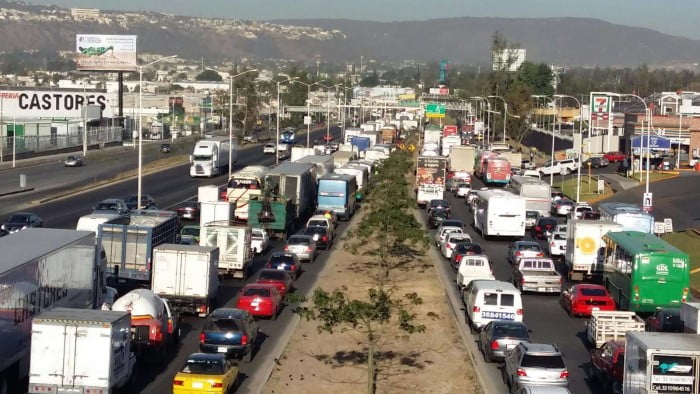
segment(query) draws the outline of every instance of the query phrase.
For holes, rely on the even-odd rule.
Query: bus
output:
[[[598,251],[598,262],[603,265],[603,281],[610,294],[616,302],[618,309],[642,313],[650,313],[661,307],[673,307],[678,308],[689,299],[690,260],[688,255],[665,241],[651,234],[637,231],[622,231],[618,232],[610,232],[603,236],[603,245]]]
[[[260,195],[263,189],[265,176],[270,168],[263,166],[254,166],[247,166],[232,174],[228,182],[227,188],[221,194],[221,199],[225,201],[230,201],[236,204],[235,213],[235,218],[238,220],[247,221],[248,217],[248,205],[251,195]]]
[[[548,183],[541,180],[530,177],[522,176],[513,176],[505,189],[526,199],[526,211],[537,211],[540,216],[550,217],[551,203],[551,187]]]
[[[474,172],[475,176],[484,179],[487,167],[487,163],[490,158],[498,156],[499,155],[495,152],[484,150],[478,150],[475,157],[474,166]]]
[[[506,184],[509,182],[511,175],[511,164],[506,158],[500,157],[493,157],[488,159],[486,166],[486,172],[485,170],[484,180],[486,184]]]
[[[480,232],[484,238],[491,236],[504,236],[523,237],[525,234],[525,199],[521,197],[504,190],[496,189],[482,190],[477,193],[477,198],[474,211],[474,225],[476,230]]]
[[[326,174],[318,180],[318,211],[332,211],[342,220],[348,221],[354,214],[356,207],[357,179],[354,175],[344,174]]]
[[[613,221],[622,225],[624,231],[641,231],[653,235],[654,219],[652,215],[643,211],[640,207],[634,204],[615,202],[600,203],[598,210],[601,216],[600,219],[603,220]]]

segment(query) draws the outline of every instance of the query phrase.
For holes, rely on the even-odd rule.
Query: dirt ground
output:
[[[473,371],[473,367],[452,319],[440,281],[432,264],[425,258],[414,271],[394,273],[397,295],[415,292],[423,299],[423,303],[411,309],[416,315],[416,323],[426,325],[425,333],[406,334],[392,323],[382,337],[377,393],[479,393],[483,392]],[[263,391],[265,393],[366,393],[366,371],[364,363],[366,356],[361,336],[352,331],[319,334],[316,322],[302,319],[297,327]],[[343,249],[339,241],[323,274],[316,285],[328,291],[346,286],[348,295],[352,298],[366,297],[370,283],[366,273],[353,267],[351,263],[366,258],[353,255]]]

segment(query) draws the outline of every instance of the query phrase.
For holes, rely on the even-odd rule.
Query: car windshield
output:
[[[216,375],[221,375],[224,373],[224,369],[223,365],[220,360],[204,359],[188,359],[186,364],[182,371],[184,373],[193,374]]]
[[[326,235],[327,232],[325,227],[308,227],[303,234],[311,236],[316,235]]]
[[[442,225],[444,227],[455,227],[462,228],[463,226],[462,222],[458,220],[446,220],[448,221],[444,221]]]
[[[244,290],[243,295],[244,296],[253,296],[270,297],[270,290],[266,288],[251,287]]]
[[[258,278],[261,280],[278,280],[282,281],[286,280],[287,275],[286,272],[278,270],[265,270],[261,271]]]
[[[581,288],[580,291],[581,295],[586,296],[596,297],[597,296],[605,296],[607,295],[605,290],[604,289],[594,288]]]
[[[95,208],[95,210],[116,210],[118,209],[117,204],[113,203],[98,203]]]
[[[562,369],[564,369],[565,365],[561,356],[557,355],[539,355],[525,354],[522,360],[521,367],[530,368]]]
[[[184,227],[181,231],[181,235],[190,236],[199,236],[200,232],[200,229],[197,227]]]
[[[8,220],[8,222],[15,223],[27,223],[31,220],[30,219],[29,215],[12,215]]]
[[[260,185],[257,180],[245,179],[231,179],[228,184],[228,188],[255,190],[260,189]]]
[[[469,188],[471,187],[470,184],[462,183],[461,183],[456,187],[461,188]]]
[[[443,200],[435,200],[431,201],[431,207],[437,207],[441,206],[444,207],[448,207],[449,205],[449,203],[447,201]]]
[[[253,239],[260,240],[264,239],[264,234],[263,232],[253,231],[251,234],[251,238]]]
[[[75,156],[71,156],[67,157],[67,160],[75,160],[78,158]]]
[[[308,224],[309,227],[314,227],[312,226],[321,227],[327,227],[327,221],[323,220],[310,220]]]
[[[540,245],[536,244],[519,244],[517,249],[523,251],[541,251],[541,249]]]
[[[559,223],[558,222],[556,219],[548,218],[543,218],[545,219],[541,219],[539,224],[542,226],[555,226]]]
[[[524,326],[516,325],[498,325],[494,327],[493,336],[497,338],[502,337],[529,338],[527,330]]]
[[[211,319],[205,327],[205,331],[223,331],[221,332],[241,331],[235,320],[229,319]]]
[[[294,258],[292,256],[288,255],[273,255],[272,257],[271,255],[269,262],[271,265],[280,264],[291,264],[294,262]]]
[[[439,210],[434,210],[431,212],[431,216],[436,217],[446,218],[448,217],[448,213],[447,211],[442,209],[437,209]]]
[[[309,244],[310,242],[308,238],[304,237],[297,237],[293,236],[288,239],[287,243],[290,245],[302,245]]]
[[[185,202],[180,205],[180,208],[197,208],[198,206],[198,202],[192,201],[187,201],[189,202]]]
[[[526,211],[526,218],[538,218],[539,215],[538,212],[534,211]]]

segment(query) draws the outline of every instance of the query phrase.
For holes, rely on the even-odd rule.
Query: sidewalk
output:
[[[640,183],[633,179],[627,178],[618,174],[611,174],[607,173],[605,174],[599,174],[599,177],[605,179],[609,183],[610,183],[614,190],[618,192],[630,189],[640,185]]]

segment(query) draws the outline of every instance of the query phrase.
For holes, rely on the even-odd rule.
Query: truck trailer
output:
[[[333,173],[335,167],[334,164],[333,156],[329,155],[308,155],[303,157],[295,162],[302,163],[307,163],[312,164],[316,167],[315,174],[317,180],[329,173]]]
[[[622,231],[622,225],[611,221],[601,220],[587,220],[573,219],[568,221],[567,230],[567,240],[564,259],[568,275],[570,281],[579,281],[595,275],[601,275],[604,269],[603,264],[598,262],[598,251],[603,245],[602,237],[609,232],[615,232]]]
[[[105,265],[100,244],[96,243],[94,233],[89,231],[37,228],[29,228],[22,231],[0,238],[0,250],[2,254],[0,261],[0,334],[3,342],[0,348],[0,390],[16,387],[28,376],[30,364],[31,323],[34,316],[56,307],[91,309],[101,306],[107,290],[105,283]]]
[[[304,218],[312,214],[315,210],[316,188],[316,168],[315,164],[305,163],[284,162],[271,169],[267,174],[265,180],[265,188],[268,193],[275,196],[284,196],[292,200],[295,207],[297,218]]]
[[[243,225],[235,225],[227,221],[220,222],[210,222],[205,225],[200,227],[200,245],[208,247],[219,247],[218,270],[219,275],[229,275],[235,278],[246,278],[253,261],[254,255],[251,249],[251,228]]]
[[[191,158],[190,177],[212,177],[223,173],[228,168],[229,160],[229,153],[231,156],[231,164],[236,163],[237,157],[237,147],[234,141],[234,145],[229,145],[229,137],[221,136],[223,137],[215,137],[208,139],[203,139],[197,142],[192,153]]]

